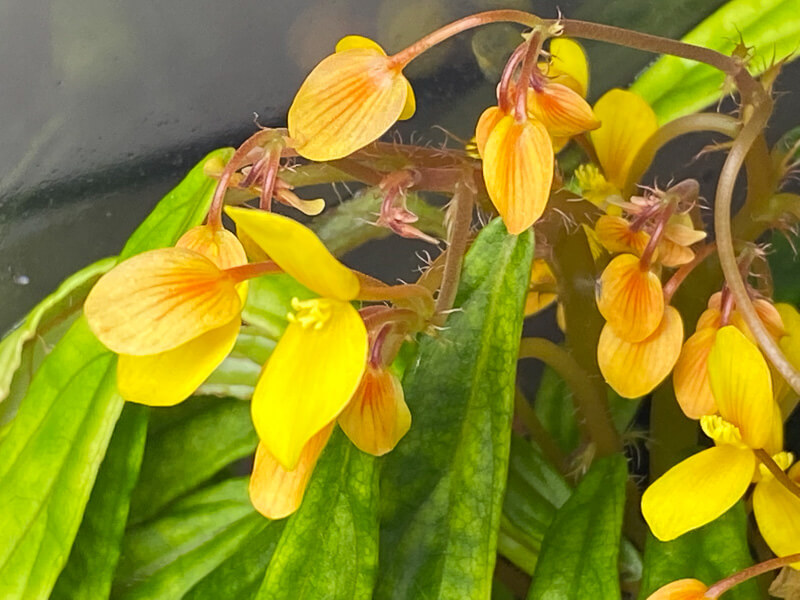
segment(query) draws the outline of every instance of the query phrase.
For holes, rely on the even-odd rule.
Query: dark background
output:
[[[550,1],[340,0],[230,0],[224,2],[201,0],[137,0],[7,0],[0,5],[0,315],[0,332],[8,328],[70,273],[99,258],[114,254],[155,203],[208,151],[224,145],[236,145],[255,130],[254,113],[262,125],[283,125],[289,104],[304,76],[345,34],[358,33],[377,39],[390,53],[450,20],[480,10],[511,7],[532,10],[547,18],[562,14],[678,37],[723,3],[719,0],[636,2],[629,0]],[[406,70],[417,92],[418,116],[402,126],[401,135],[443,140],[442,132],[431,127],[437,124],[462,137],[469,137],[480,111],[492,102],[495,80],[505,52],[517,41],[509,27],[494,25],[477,34],[462,34]],[[388,281],[407,277],[420,262],[414,251],[431,247],[404,239],[371,245],[346,260]],[[653,57],[634,51],[587,43],[592,69],[592,99],[613,85],[626,85]],[[678,158],[659,157],[660,172],[711,179],[716,158],[705,159],[688,170],[685,142]],[[798,123],[794,100],[780,102],[774,128],[777,132]],[[778,88],[800,90],[800,69],[795,64],[785,72]],[[708,140],[693,140],[698,149]]]

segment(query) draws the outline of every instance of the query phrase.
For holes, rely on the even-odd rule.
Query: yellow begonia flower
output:
[[[333,430],[333,424],[329,424],[312,437],[303,448],[295,470],[288,471],[270,454],[263,442],[258,445],[249,485],[249,495],[254,508],[268,519],[281,519],[295,512],[300,506],[308,483],[318,460]]]
[[[331,255],[316,235],[298,222],[278,214],[229,206],[226,211],[240,230],[259,245],[273,261],[296,280],[318,294],[319,298],[301,301],[294,298],[289,324],[265,366],[254,390],[251,413],[256,430],[266,450],[288,471],[294,470],[308,441],[337,417],[350,401],[360,382],[367,361],[368,337],[364,323],[351,302],[359,294],[360,284],[356,275]]]
[[[659,244],[659,250],[658,259],[660,263],[668,267],[677,267],[690,262],[694,259],[695,255],[690,246],[704,239],[706,235],[705,231],[695,229],[691,217],[688,213],[672,215],[668,221],[664,230],[664,234]]]
[[[685,415],[692,419],[699,419],[704,416],[716,414],[717,410],[708,377],[708,358],[716,338],[718,326],[700,328],[686,340],[673,371],[673,383],[676,399]]]
[[[774,306],[782,320],[785,335],[779,338],[779,346],[787,358],[796,368],[800,366],[800,313],[791,305],[784,303],[779,303]],[[788,417],[797,405],[799,398],[781,376],[777,374],[773,379],[775,397],[780,406],[784,416]]]
[[[620,338],[630,342],[639,342],[650,336],[660,324],[664,315],[664,298],[661,283],[657,276],[648,269],[643,269],[637,256],[630,254],[621,254],[614,258],[603,271],[599,281],[596,297],[598,309],[609,325]]]
[[[607,383],[621,396],[627,398],[637,398],[649,393],[667,377],[674,366],[680,352],[683,339],[683,326],[681,316],[675,308],[667,305],[660,323],[650,336],[638,342],[631,342],[619,336],[608,322],[601,332],[598,342],[597,357],[600,370]]]
[[[660,588],[648,596],[647,600],[708,600],[704,593],[708,590],[708,587],[700,581],[695,579],[682,579],[670,583]]]
[[[716,339],[708,358],[710,385],[720,416],[707,416],[700,420],[705,433],[715,441],[715,447],[703,451],[676,465],[649,487],[642,497],[642,512],[654,535],[661,541],[668,541],[714,520],[733,506],[744,494],[756,474],[757,459],[754,450],[762,448],[774,453],[776,443],[782,438],[774,431],[783,424],[776,416],[769,369],[758,348],[734,326],[725,326],[717,332]]]
[[[338,418],[339,425],[354,445],[362,451],[379,457],[391,451],[411,427],[411,414],[405,402],[403,390],[399,379],[390,370],[369,365],[363,375],[360,385],[353,398]]]
[[[542,122],[553,138],[568,138],[590,130],[600,128],[600,122],[596,119],[591,107],[581,96],[567,86],[556,83],[547,83],[540,89],[529,89],[527,95],[527,109],[529,117]]]
[[[581,45],[572,39],[560,37],[551,40],[549,50],[551,57],[548,67],[547,74],[550,81],[567,86],[585,99],[588,91],[589,77],[589,68],[585,53]]]
[[[414,95],[409,82],[403,75],[400,66],[394,64],[379,45],[372,41],[358,36],[348,36],[337,44],[336,53],[326,58],[314,68],[301,86],[288,112],[288,128],[298,153],[308,159],[318,161],[334,160],[347,156],[379,138],[399,119],[412,117],[415,107]]]
[[[658,128],[657,119],[651,107],[639,96],[633,92],[619,89],[612,89],[601,97],[594,106],[594,115],[601,123],[600,127],[590,132],[590,137],[605,177],[616,189],[624,192],[632,163],[646,141]]]
[[[643,230],[633,231],[628,221],[622,217],[610,215],[602,215],[597,219],[594,230],[600,243],[611,253],[629,253],[641,257],[650,239],[650,235]]]
[[[530,316],[542,310],[547,307],[555,301],[557,297],[557,293],[537,289],[538,286],[550,286],[555,287],[556,283],[555,277],[547,262],[543,259],[535,259],[532,264],[531,277],[524,310],[525,317]]]
[[[481,143],[482,130],[490,128],[479,124],[478,149],[482,147],[483,173],[488,195],[503,220],[509,233],[518,234],[529,228],[543,213],[548,200],[554,172],[554,154],[551,139],[544,125],[536,120],[526,119],[518,123],[513,116],[495,112],[490,107],[481,118],[483,122],[490,121],[492,126],[484,144]]]
[[[144,252],[123,262],[99,280],[87,298],[84,309],[90,327],[101,342],[118,354],[117,383],[120,394],[129,401],[155,406],[173,405],[187,398],[211,373],[231,351],[240,329],[240,313],[246,292],[246,283],[236,283],[224,270],[247,263],[243,248],[234,235],[224,230],[200,226],[186,233],[175,247]]]
[[[762,465],[760,469],[761,480],[756,484],[753,494],[753,510],[759,530],[772,551],[779,557],[800,553],[800,498],[793,494],[782,484]],[[774,457],[781,468],[785,470],[793,458],[786,452]],[[789,479],[800,485],[800,462],[791,468],[788,473]],[[800,569],[800,562],[790,565],[796,569]]]

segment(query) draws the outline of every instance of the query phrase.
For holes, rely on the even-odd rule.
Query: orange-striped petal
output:
[[[293,470],[298,463],[303,448],[309,439],[334,420],[350,401],[359,384],[366,365],[368,345],[366,328],[357,311],[347,302],[325,298],[294,302],[295,313],[265,366],[254,392],[252,406],[252,417],[258,435],[268,450],[285,469]]]
[[[241,302],[233,280],[201,254],[182,248],[165,248],[139,254],[121,263],[100,279],[87,297],[84,309],[90,328],[105,346],[117,353],[139,356],[160,353],[172,349],[209,331],[229,323],[241,311]]]
[[[548,77],[552,82],[565,85],[583,97],[587,94],[589,82],[589,68],[585,53],[581,45],[577,42],[568,38],[560,37],[551,40],[549,50],[551,57],[547,73]]]
[[[241,320],[237,316],[230,323],[207,332],[175,348],[162,353],[145,356],[119,355],[117,369],[117,385],[120,394],[125,400],[151,406],[172,406],[188,398],[211,374],[230,353],[236,341],[240,328]]]
[[[598,309],[608,323],[618,336],[631,342],[641,341],[651,335],[661,322],[664,311],[664,299],[661,283],[657,276],[648,269],[642,269],[638,257],[631,254],[623,254],[616,257],[607,265],[600,278],[596,296]]]
[[[641,506],[643,515],[655,537],[662,541],[670,541],[689,531],[700,527],[716,519],[729,509],[742,497],[749,486],[756,468],[756,458],[753,451],[725,444],[711,448],[694,455],[675,466],[652,484],[643,494]]]
[[[207,225],[200,225],[189,230],[177,241],[176,247],[188,249],[203,255],[220,269],[226,269],[242,265],[247,263],[247,258],[244,247],[234,234],[224,228],[214,228]]]
[[[621,396],[627,398],[637,398],[649,393],[667,377],[679,356],[683,339],[683,325],[679,312],[667,305],[662,322],[647,339],[637,342],[630,342],[618,336],[608,323],[604,327],[599,338],[597,353],[599,368],[608,384]]]
[[[643,253],[650,239],[650,235],[641,230],[634,231],[627,220],[619,216],[603,215],[596,220],[595,229],[598,240],[610,253],[630,253],[639,256]]]
[[[709,382],[708,373],[708,356],[716,338],[717,327],[706,327],[697,331],[685,341],[679,357],[675,365],[672,378],[676,399],[685,415],[692,419],[698,419],[703,416],[715,414],[717,409]]]
[[[558,138],[568,138],[599,127],[600,123],[595,117],[590,106],[583,97],[565,85],[554,83],[548,83],[541,90],[529,89],[527,96],[527,110],[529,117],[541,121],[552,136]]]
[[[717,308],[709,308],[702,312],[698,320],[696,326],[696,330],[698,331],[702,329],[711,328],[718,329],[722,326],[721,319],[721,311]]]
[[[300,88],[288,112],[289,135],[295,140],[298,153],[311,160],[326,161],[344,157],[376,140],[398,120],[406,108],[409,86],[407,80],[398,69],[394,68],[385,54],[373,48],[360,47],[338,52],[324,59],[309,75]]]
[[[399,379],[388,369],[377,369],[368,365],[358,389],[350,402],[338,418],[339,425],[348,437],[361,451],[377,456],[385,454],[392,450],[409,429],[411,424],[411,414],[405,402],[403,390]]]
[[[595,105],[594,114],[602,123],[601,127],[590,133],[591,139],[607,180],[619,189],[624,189],[633,161],[646,141],[658,128],[657,119],[651,107],[639,96],[633,92],[619,89],[612,89],[601,97]]]
[[[238,229],[242,231],[264,250],[269,257],[297,281],[322,296],[344,300],[353,300],[360,290],[360,284],[356,275],[333,256],[316,235],[309,229],[295,220],[273,213],[236,207],[226,207],[226,212],[236,224]]]
[[[647,600],[706,600],[705,593],[708,589],[706,585],[700,581],[695,579],[682,579],[667,584],[648,596]]]
[[[754,449],[763,448],[768,442],[772,432],[774,412],[774,402],[769,368],[760,350],[735,327],[727,326],[719,330],[708,358],[708,369],[710,385],[721,417],[739,428],[744,443]]]
[[[479,156],[483,157],[485,146],[490,134],[501,120],[506,114],[497,106],[491,106],[484,111],[479,118],[476,128],[475,141]]]
[[[249,484],[249,496],[255,509],[269,519],[282,519],[295,512],[300,506],[308,483],[318,460],[334,428],[331,424],[312,437],[303,448],[295,470],[288,471],[272,456],[264,443],[259,443]]]
[[[753,494],[753,510],[759,530],[772,551],[779,557],[800,553],[800,499],[788,490],[771,475],[756,484]],[[800,568],[800,563],[794,563],[793,568]]]
[[[554,155],[551,141],[546,129],[541,123],[529,120],[517,124],[512,116],[505,116],[498,123],[489,136],[484,149],[483,172],[488,194],[503,220],[509,233],[518,234],[529,228],[544,212],[552,183],[554,167]]]

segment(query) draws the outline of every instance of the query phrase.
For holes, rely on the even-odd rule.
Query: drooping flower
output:
[[[409,82],[402,73],[402,66],[394,63],[377,43],[360,36],[347,36],[338,43],[334,54],[326,58],[314,68],[301,86],[288,112],[288,128],[298,153],[311,160],[326,161],[345,157],[376,140],[398,120],[411,117],[415,109],[414,94]]]
[[[231,351],[240,329],[240,313],[246,291],[246,283],[240,283],[227,274],[226,270],[247,263],[244,250],[234,235],[222,229],[200,226],[185,233],[174,248],[157,249],[137,255],[121,263],[99,280],[87,298],[84,309],[90,327],[101,342],[118,354],[117,385],[122,397],[129,401],[155,406],[174,405],[190,396]]]
[[[756,473],[757,461],[755,450],[762,449],[773,455],[782,449],[782,423],[773,398],[769,368],[757,347],[734,326],[725,326],[719,330],[708,360],[710,384],[720,416],[705,416],[701,421],[704,432],[715,441],[715,446],[698,453],[678,464],[657,480],[646,490],[642,498],[642,512],[654,535],[661,541],[668,541],[717,518],[735,504],[747,490]]]
[[[359,385],[367,362],[368,336],[363,321],[351,303],[358,295],[361,285],[357,276],[332,256],[315,234],[296,221],[273,213],[230,207],[225,210],[236,224],[238,230],[245,232],[274,262],[295,279],[320,296],[309,300],[293,299],[289,324],[265,366],[254,391],[251,411],[255,428],[266,451],[287,471],[294,471],[309,440],[336,419],[348,404]]]
[[[630,224],[625,218],[606,214],[599,217],[596,222],[594,230],[600,243],[611,253],[629,253],[640,257],[644,251],[650,239],[650,235],[645,231],[632,229]]]
[[[759,480],[756,484],[753,493],[753,510],[759,530],[772,551],[779,557],[800,553],[800,499],[786,488],[765,466],[759,465]],[[793,459],[791,454],[783,452],[772,457],[782,470],[787,470]],[[789,468],[788,476],[796,485],[800,485],[800,462]],[[793,563],[792,568],[800,569],[800,563]]]

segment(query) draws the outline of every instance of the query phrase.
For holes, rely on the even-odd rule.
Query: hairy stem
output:
[[[739,584],[747,580],[762,574],[800,561],[800,553],[773,559],[754,565],[720,581],[711,586],[706,592],[704,597],[711,600],[716,599],[724,593]]]

